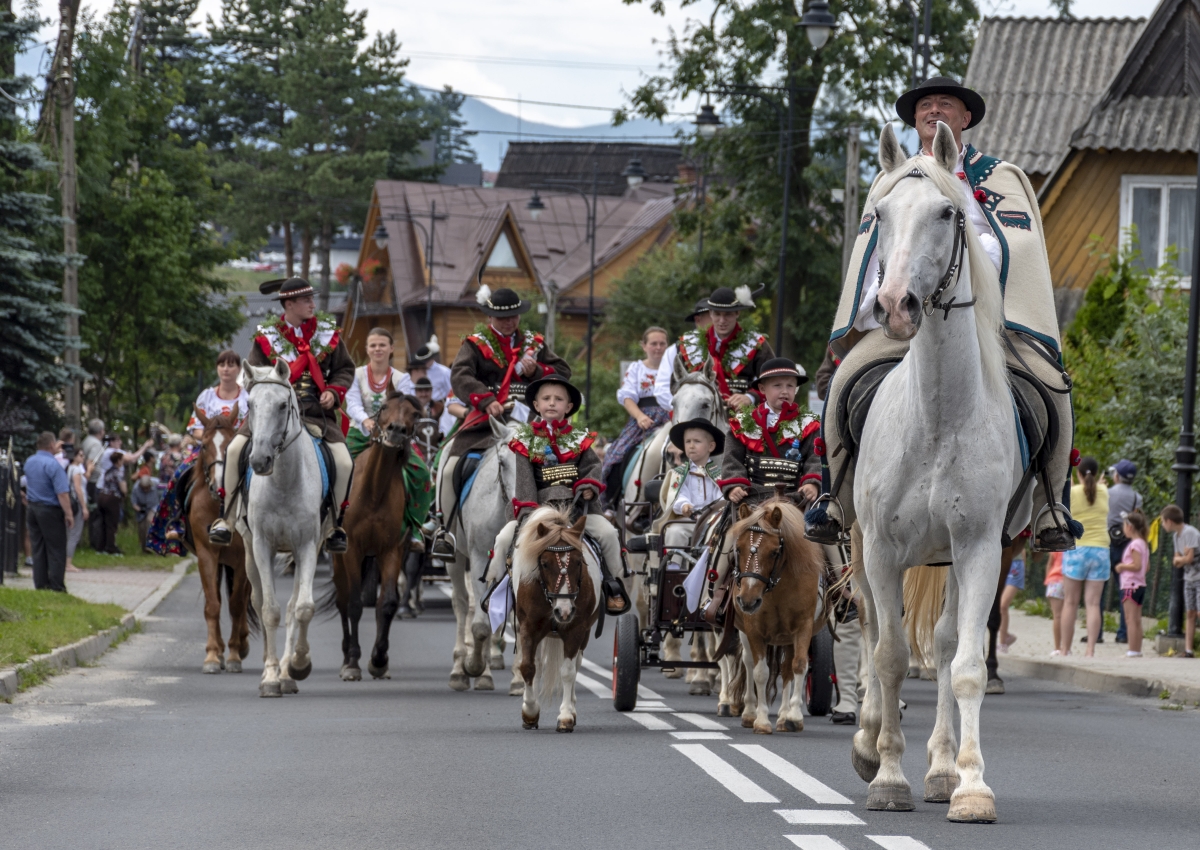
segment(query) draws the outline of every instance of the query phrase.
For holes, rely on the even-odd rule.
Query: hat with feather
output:
[[[752,292],[748,286],[742,285],[735,290],[728,287],[718,287],[705,302],[709,310],[727,312],[733,312],[754,309],[754,297],[760,294],[766,288],[762,286]]]
[[[440,351],[440,347],[436,334],[430,336],[429,341],[414,352],[411,353],[408,360],[408,369],[427,367],[434,359]]]
[[[480,310],[488,316],[501,318],[523,314],[529,310],[532,305],[524,300],[513,290],[509,288],[502,288],[492,291],[486,284],[482,284],[476,292],[476,299]]]

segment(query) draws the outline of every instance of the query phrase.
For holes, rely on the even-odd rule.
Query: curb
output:
[[[15,667],[0,670],[0,699],[11,698],[19,692],[22,673],[32,665],[45,666],[58,670],[73,667],[86,663],[102,655],[153,612],[162,601],[183,579],[194,560],[194,556],[189,556],[174,567],[172,573],[160,585],[158,589],[145,600],[132,612],[125,615],[118,625],[72,643],[55,649],[48,653],[36,656]]]
[[[1139,697],[1158,697],[1164,690],[1169,691],[1171,702],[1200,702],[1200,688],[1164,681],[1160,679],[1124,675],[1064,665],[1048,661],[1009,657],[1004,657],[1001,662],[1001,673],[1010,672],[1015,675],[1057,682],[1096,692],[1124,694]]]

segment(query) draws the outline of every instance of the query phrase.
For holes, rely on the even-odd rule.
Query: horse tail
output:
[[[552,703],[557,691],[561,690],[561,667],[564,660],[564,649],[562,639],[554,637],[545,637],[540,643],[537,652],[537,673],[535,677],[535,684],[539,705],[543,709]]]
[[[934,664],[934,637],[936,624],[944,608],[947,567],[918,566],[905,572],[903,582],[904,620],[910,648],[921,666],[928,667]]]
[[[784,654],[787,648],[782,646],[768,646],[766,656],[768,668],[768,677],[765,697],[768,707],[773,703],[778,692],[778,683]]]

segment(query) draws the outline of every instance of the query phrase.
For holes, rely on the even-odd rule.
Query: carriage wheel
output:
[[[620,616],[615,618],[616,624],[614,639],[613,668],[612,675],[614,709],[622,712],[631,711],[636,707],[640,674],[640,631],[637,616]]]
[[[810,643],[808,670],[804,682],[804,697],[807,710],[811,716],[826,716],[833,707],[833,637],[826,626],[814,634]]]

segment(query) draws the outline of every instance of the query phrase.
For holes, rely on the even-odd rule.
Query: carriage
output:
[[[613,704],[617,711],[627,712],[636,709],[642,668],[682,668],[717,669],[719,661],[671,660],[663,659],[663,644],[667,637],[697,641],[714,632],[714,627],[706,620],[704,608],[688,611],[685,581],[694,569],[705,569],[702,559],[705,546],[668,546],[664,544],[669,526],[693,524],[688,520],[670,520],[657,532],[625,537],[628,552],[646,555],[645,567],[641,572],[642,592],[648,604],[646,622],[642,624],[636,614],[616,618],[613,658]],[[826,716],[835,704],[836,677],[833,666],[833,635],[828,627],[813,634],[810,646],[808,671],[804,683],[804,702],[811,716]],[[645,486],[646,501],[623,503],[617,513],[619,522],[629,515],[646,516],[654,512],[662,483],[662,478],[656,478]]]

